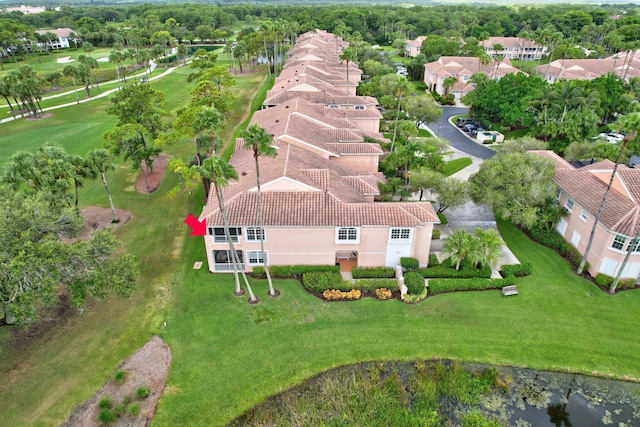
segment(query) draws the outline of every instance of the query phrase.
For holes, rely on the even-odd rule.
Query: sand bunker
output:
[[[109,58],[107,57],[101,57],[103,58],[99,58],[98,57],[97,62],[109,62]]]
[[[65,57],[57,59],[57,63],[69,63],[75,61],[68,56],[66,57]]]

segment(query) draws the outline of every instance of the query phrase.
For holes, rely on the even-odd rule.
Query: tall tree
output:
[[[456,230],[444,240],[442,250],[444,254],[448,255],[453,266],[454,264],[457,270],[459,270],[461,262],[469,256],[473,249],[473,240],[471,235],[462,229]]]
[[[636,112],[624,116],[620,116],[614,125],[617,130],[627,132],[614,165],[608,185],[603,195],[600,206],[594,220],[587,245],[583,256],[580,263],[577,268],[576,273],[578,275],[582,273],[586,264],[600,219],[602,213],[606,204],[608,196],[613,184],[620,160],[628,143],[637,136],[640,131],[640,113]]]
[[[230,179],[237,180],[238,176],[236,170],[227,162],[219,156],[216,155],[204,160],[203,165],[194,167],[204,176],[205,176],[213,183],[221,215],[226,238],[228,242],[236,286],[236,295],[242,295],[238,274],[238,269],[240,269],[245,285],[250,296],[249,303],[257,303],[259,300],[253,293],[246,276],[245,272],[234,245],[229,229],[229,223],[223,196],[222,188],[226,187]]]
[[[264,269],[266,274],[269,286],[269,296],[274,297],[278,296],[279,292],[274,289],[269,271],[268,260],[264,248],[264,233],[265,235],[263,220],[262,197],[260,176],[259,157],[264,156],[273,158],[277,156],[277,152],[276,148],[272,146],[273,138],[265,129],[258,125],[254,124],[240,134],[245,140],[244,148],[252,151],[255,161],[258,203],[258,216],[259,238]]]
[[[86,162],[88,167],[96,173],[100,174],[109,202],[112,214],[112,223],[117,223],[119,222],[108,186],[105,174],[107,171],[116,169],[113,156],[105,149],[96,149],[88,153]]]

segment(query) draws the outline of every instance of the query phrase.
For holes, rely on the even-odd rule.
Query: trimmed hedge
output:
[[[367,279],[365,280],[356,280],[353,285],[353,288],[358,289],[364,291],[371,291],[373,292],[380,288],[393,288],[397,289],[398,285],[397,279]]]
[[[401,257],[400,259],[400,263],[403,268],[407,270],[417,270],[419,267],[419,260],[415,258],[407,257]]]
[[[387,300],[392,298],[392,291],[386,288],[375,289],[377,290],[375,292],[377,299],[382,300]]]
[[[314,272],[304,273],[302,282],[305,289],[311,292],[323,293],[326,290],[336,289],[341,290],[345,290],[345,282],[339,272]],[[351,290],[350,286],[346,290]]]
[[[439,229],[434,229],[432,233],[432,239],[440,239],[441,235],[441,230]]]
[[[404,282],[407,289],[407,293],[413,295],[419,295],[424,292],[425,284],[424,277],[420,274],[416,272],[409,272],[404,275]]]
[[[521,264],[506,264],[501,266],[501,273],[503,277],[511,276],[520,277],[531,275],[532,265],[529,261]]]
[[[436,254],[430,254],[428,263],[428,267],[432,267],[440,265]]]
[[[352,277],[355,279],[363,279],[386,278],[391,278],[395,277],[395,269],[391,267],[352,267]]]
[[[332,301],[347,300],[357,300],[361,298],[362,292],[359,290],[355,289],[345,292],[340,290],[334,289],[328,290],[323,291],[323,297],[328,300]]]
[[[528,231],[530,236],[533,240],[557,251],[574,266],[576,267],[581,263],[582,256],[577,249],[570,244],[566,242],[562,236],[554,230],[548,230],[542,224],[537,224],[528,229]],[[589,263],[586,262],[584,270],[589,270]]]
[[[595,281],[598,286],[609,288],[613,283],[616,278],[600,273],[595,277]],[[629,288],[633,289],[637,283],[637,279],[630,278],[626,279],[620,279],[618,283],[618,288]]]
[[[292,265],[288,266],[274,265],[269,267],[270,275],[274,278],[297,278],[306,273],[313,272],[339,272],[340,266],[332,265]],[[253,267],[252,276],[258,278],[266,278],[266,274],[263,267]]]
[[[456,270],[447,259],[441,264],[428,267],[417,271],[425,278],[489,278],[491,275],[491,269],[488,267],[477,268],[471,264],[463,261],[459,270]]]
[[[433,279],[429,280],[429,290],[430,294],[435,294],[459,291],[475,291],[493,289],[499,289],[505,286],[515,285],[515,276],[508,276],[507,278],[501,279],[471,278],[461,279]]]
[[[427,297],[427,293],[428,291],[426,287],[424,287],[422,293],[414,295],[410,294],[406,294],[404,298],[404,301],[408,303],[417,303],[421,301]]]

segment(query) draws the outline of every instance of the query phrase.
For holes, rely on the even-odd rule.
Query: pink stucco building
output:
[[[348,80],[345,66],[338,60],[340,49],[347,44],[325,31],[305,33],[298,40],[283,71],[267,95],[264,109],[254,114],[250,124],[258,124],[273,136],[273,145],[279,154],[274,158],[260,157],[260,167],[266,261],[271,265],[288,265],[303,264],[330,265],[339,264],[344,272],[354,266],[397,266],[401,257],[414,257],[427,266],[433,226],[440,221],[430,203],[414,202],[374,202],[379,194],[378,183],[384,182],[384,177],[378,170],[378,164],[383,152],[379,144],[369,139],[385,140],[379,129],[380,114],[376,108],[375,98],[355,96],[355,88],[362,72],[350,63]],[[260,249],[257,204],[256,171],[252,152],[243,148],[244,140],[238,138],[235,151],[230,160],[240,177],[224,190],[225,203],[234,242],[247,272],[264,262]],[[200,218],[206,218],[208,234],[205,243],[210,272],[228,272],[232,270],[229,250],[215,193],[212,189]]]
[[[621,267],[633,238],[638,232],[640,224],[640,170],[619,165],[616,175],[598,224],[592,246],[587,259],[590,265],[588,272],[594,277],[600,272],[615,277]],[[566,208],[569,214],[558,223],[557,231],[584,255],[591,231],[604,194],[612,174],[614,163],[607,159],[581,168],[576,168],[551,151],[533,151],[540,155],[553,160],[557,164],[554,180],[558,187],[558,203]],[[631,248],[632,252],[628,263],[622,273],[621,278],[638,278],[640,274],[640,244],[636,244]]]

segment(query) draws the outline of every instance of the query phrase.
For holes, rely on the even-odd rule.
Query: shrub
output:
[[[117,418],[115,412],[108,408],[105,408],[101,409],[98,416],[98,420],[106,424],[110,424],[115,422]]]
[[[532,239],[546,246],[559,251],[562,244],[566,243],[562,236],[559,235],[556,231],[547,229],[543,226],[539,224],[533,226],[528,230],[530,235]]]
[[[362,291],[374,291],[380,288],[397,288],[398,283],[396,279],[364,279],[362,280],[356,280],[353,285],[353,288],[358,289]]]
[[[448,224],[448,220],[444,214],[442,213],[438,213],[437,215],[440,220],[441,224],[444,225]]]
[[[434,229],[432,233],[432,239],[440,239],[441,235],[441,230],[439,229]]]
[[[120,370],[116,372],[114,376],[114,381],[118,384],[122,385],[123,384],[125,380],[127,375],[127,371],[121,370]]]
[[[424,291],[425,287],[425,283],[424,278],[421,274],[414,272],[409,272],[404,275],[404,281],[407,288],[407,292],[412,295],[419,295]]]
[[[375,294],[376,292],[376,297],[380,300],[386,300],[391,298],[392,296],[392,291],[386,288],[378,288],[380,289],[376,289]]]
[[[395,269],[390,267],[353,267],[352,270],[352,276],[354,279],[369,278],[391,278],[395,277]]]
[[[149,389],[145,387],[138,387],[135,393],[137,398],[143,400],[141,399],[145,399],[149,394]]]
[[[440,265],[436,254],[430,254],[429,258],[428,267],[432,267]]]
[[[423,290],[420,294],[413,295],[411,294],[406,294],[404,298],[405,302],[412,303],[416,303],[421,301],[426,298],[427,294],[427,289],[425,286]]]
[[[444,279],[433,279],[429,280],[429,289],[432,294],[436,294],[457,291],[472,291],[494,289],[499,289],[505,286],[515,285],[515,276],[509,276],[503,279],[470,278]]]
[[[107,396],[101,399],[100,400],[98,404],[99,408],[103,409],[107,409],[111,408],[112,405],[111,398]]]
[[[139,413],[139,408],[138,404],[133,404],[128,407],[128,411],[129,415],[136,417]]]
[[[462,261],[460,270],[455,270],[455,266],[452,265],[448,259],[441,264],[435,264],[432,268],[431,264],[426,268],[417,271],[426,278],[465,278],[478,277],[489,278],[491,275],[491,269],[488,267],[476,268],[473,264],[466,261]]]
[[[339,272],[310,272],[303,275],[303,285],[308,291],[321,293],[329,289],[344,289],[345,285],[344,280]]]
[[[303,265],[281,266],[277,266],[269,266],[270,275],[275,278],[300,278],[304,273],[313,272],[340,272],[340,266],[332,265]],[[254,267],[252,273],[253,276],[257,278],[266,278],[266,274],[263,267]]]
[[[612,284],[615,279],[613,277],[606,275],[602,273],[599,273],[595,278],[595,282],[600,286],[604,287],[608,287]]]
[[[521,264],[506,264],[501,266],[501,272],[503,277],[511,276],[520,277],[531,275],[532,265],[529,261]]]
[[[346,292],[340,290],[334,289],[328,289],[323,292],[323,297],[328,300],[334,301],[339,300],[355,300],[360,299],[362,294],[360,290],[356,289],[351,290]]]
[[[414,258],[406,257],[401,257],[400,259],[400,263],[403,268],[407,270],[415,270],[419,268],[419,263],[418,259]]]

